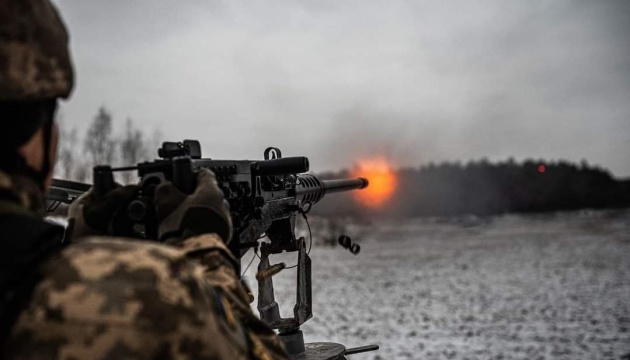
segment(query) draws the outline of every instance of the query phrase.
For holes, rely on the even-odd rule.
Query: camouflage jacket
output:
[[[252,313],[248,303],[249,296],[234,269],[234,259],[218,236],[212,233],[184,240],[171,246],[156,243],[123,238],[91,237],[76,240],[42,263],[39,269],[41,279],[34,288],[30,300],[21,311],[6,340],[1,358],[6,359],[257,359],[288,359],[277,336]],[[31,189],[20,188],[12,178],[0,172],[0,193],[10,191],[19,202],[0,200],[0,214],[27,209],[30,214],[41,214],[41,206],[45,203]]]

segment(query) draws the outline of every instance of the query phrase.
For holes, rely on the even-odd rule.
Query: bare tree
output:
[[[115,142],[112,136],[112,116],[104,107],[100,107],[92,123],[88,129],[85,140],[85,148],[91,159],[92,165],[106,164],[110,164],[113,162],[115,154]]]
[[[72,175],[72,168],[74,157],[74,151],[77,135],[76,129],[69,130],[67,125],[65,123],[61,109],[60,109],[55,116],[55,120],[58,125],[59,132],[59,136],[57,154],[57,159],[54,170],[55,176],[59,176],[66,179],[70,179]]]
[[[76,149],[78,140],[76,127],[69,129],[66,127],[60,127],[60,137],[58,153],[58,159],[55,171],[58,175],[65,179],[74,179],[75,172],[77,164]]]
[[[56,120],[59,130],[59,136],[57,160],[55,166],[55,175],[64,179],[80,181],[85,181],[89,180],[90,168],[86,159],[82,157],[81,151],[79,146],[81,139],[75,126],[71,127],[63,120],[63,114],[57,113]]]
[[[92,169],[87,162],[88,161],[83,160],[79,160],[74,168],[73,175],[72,179],[77,181],[80,182],[89,182],[93,173],[91,171]]]
[[[143,132],[139,129],[134,127],[132,120],[128,118],[126,124],[126,128],[122,138],[120,141],[120,157],[122,162],[126,164],[135,164],[142,160],[147,160],[147,152]],[[134,179],[135,175],[131,172],[123,172],[122,177],[124,182],[129,183]]]

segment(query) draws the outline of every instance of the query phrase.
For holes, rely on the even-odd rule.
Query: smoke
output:
[[[443,144],[440,140],[444,130],[435,123],[435,119],[430,116],[415,116],[393,112],[379,111],[366,106],[351,108],[337,114],[334,120],[323,131],[321,136],[324,146],[321,150],[321,155],[325,163],[332,163],[335,168],[352,167],[358,160],[383,157],[394,167],[409,166],[416,166],[434,159],[440,158],[440,150]]]

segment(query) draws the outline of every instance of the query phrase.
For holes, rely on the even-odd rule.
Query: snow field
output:
[[[519,216],[509,215],[485,219],[422,219],[351,226],[346,230],[363,249],[357,257],[340,247],[314,246],[311,255],[313,266],[314,317],[302,327],[307,342],[332,341],[351,347],[377,343],[381,346],[380,351],[350,356],[350,360],[373,359],[630,359],[630,211],[578,212]],[[276,296],[284,316],[290,316],[295,299],[295,270],[285,270],[274,278]],[[280,255],[272,257],[272,263],[284,261],[289,265],[295,264],[295,256]],[[245,276],[255,292],[255,262]],[[251,254],[243,258],[243,266],[247,265]]]

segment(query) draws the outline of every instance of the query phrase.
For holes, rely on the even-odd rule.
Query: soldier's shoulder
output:
[[[124,265],[129,269],[143,268],[168,264],[175,262],[184,262],[185,258],[184,254],[177,248],[153,242],[122,238],[106,237],[95,237],[86,238],[67,247],[60,253],[59,257],[70,261],[72,265],[84,271],[88,277],[101,276],[108,272],[116,266]],[[53,264],[43,265],[56,267],[60,265],[53,260]]]
[[[182,252],[172,247],[145,241],[136,241],[131,239],[91,237],[67,247],[55,257],[42,264],[42,271],[45,276],[45,281],[52,282],[55,289],[65,288],[75,283],[83,283],[116,282],[133,284],[134,288],[142,288],[147,287],[165,291],[169,289],[162,287],[167,285],[169,281],[176,281],[196,278],[200,275],[200,270],[188,261]]]
[[[125,239],[92,237],[67,247],[62,251],[42,264],[41,271],[43,278],[36,287],[32,301],[34,305],[58,310],[64,321],[100,321],[106,318],[109,323],[138,326],[146,324],[158,329],[165,327],[164,323],[155,323],[155,316],[177,313],[182,318],[189,317],[193,324],[196,317],[192,310],[203,305],[199,303],[211,299],[213,291],[200,281],[202,274],[199,268],[185,258],[181,252],[174,248],[154,243]]]
[[[204,304],[197,304],[201,301],[211,299],[214,292],[202,282],[202,270],[189,261],[179,249],[155,243],[125,239],[91,237],[69,246],[57,255],[42,264],[41,270],[44,277],[38,286],[39,293],[64,297],[60,305],[84,302],[85,295],[92,298],[91,304],[101,304],[90,309],[83,308],[75,314],[84,320],[89,310],[94,312],[93,316],[98,317],[106,314],[113,320],[123,323],[138,323],[139,318],[148,312],[158,314],[164,311],[187,313],[186,309],[191,309]],[[75,311],[68,307],[64,313],[67,320],[71,320]],[[52,297],[47,295],[44,299],[33,299],[45,301],[47,306],[52,303]],[[150,304],[150,308],[136,309],[139,304],[143,306]]]
[[[182,250],[154,243],[112,238],[90,238],[68,247],[44,263],[41,268],[43,278],[34,290],[29,306],[23,311],[13,331],[13,343],[18,354],[22,355],[30,346],[45,343],[51,344],[50,349],[57,356],[66,350],[79,358],[103,353],[101,345],[106,342],[106,352],[115,351],[122,357],[146,358],[160,350],[171,357],[216,358],[241,358],[247,347],[231,338],[225,340],[220,309],[220,295],[203,280],[203,268],[186,259]]]

